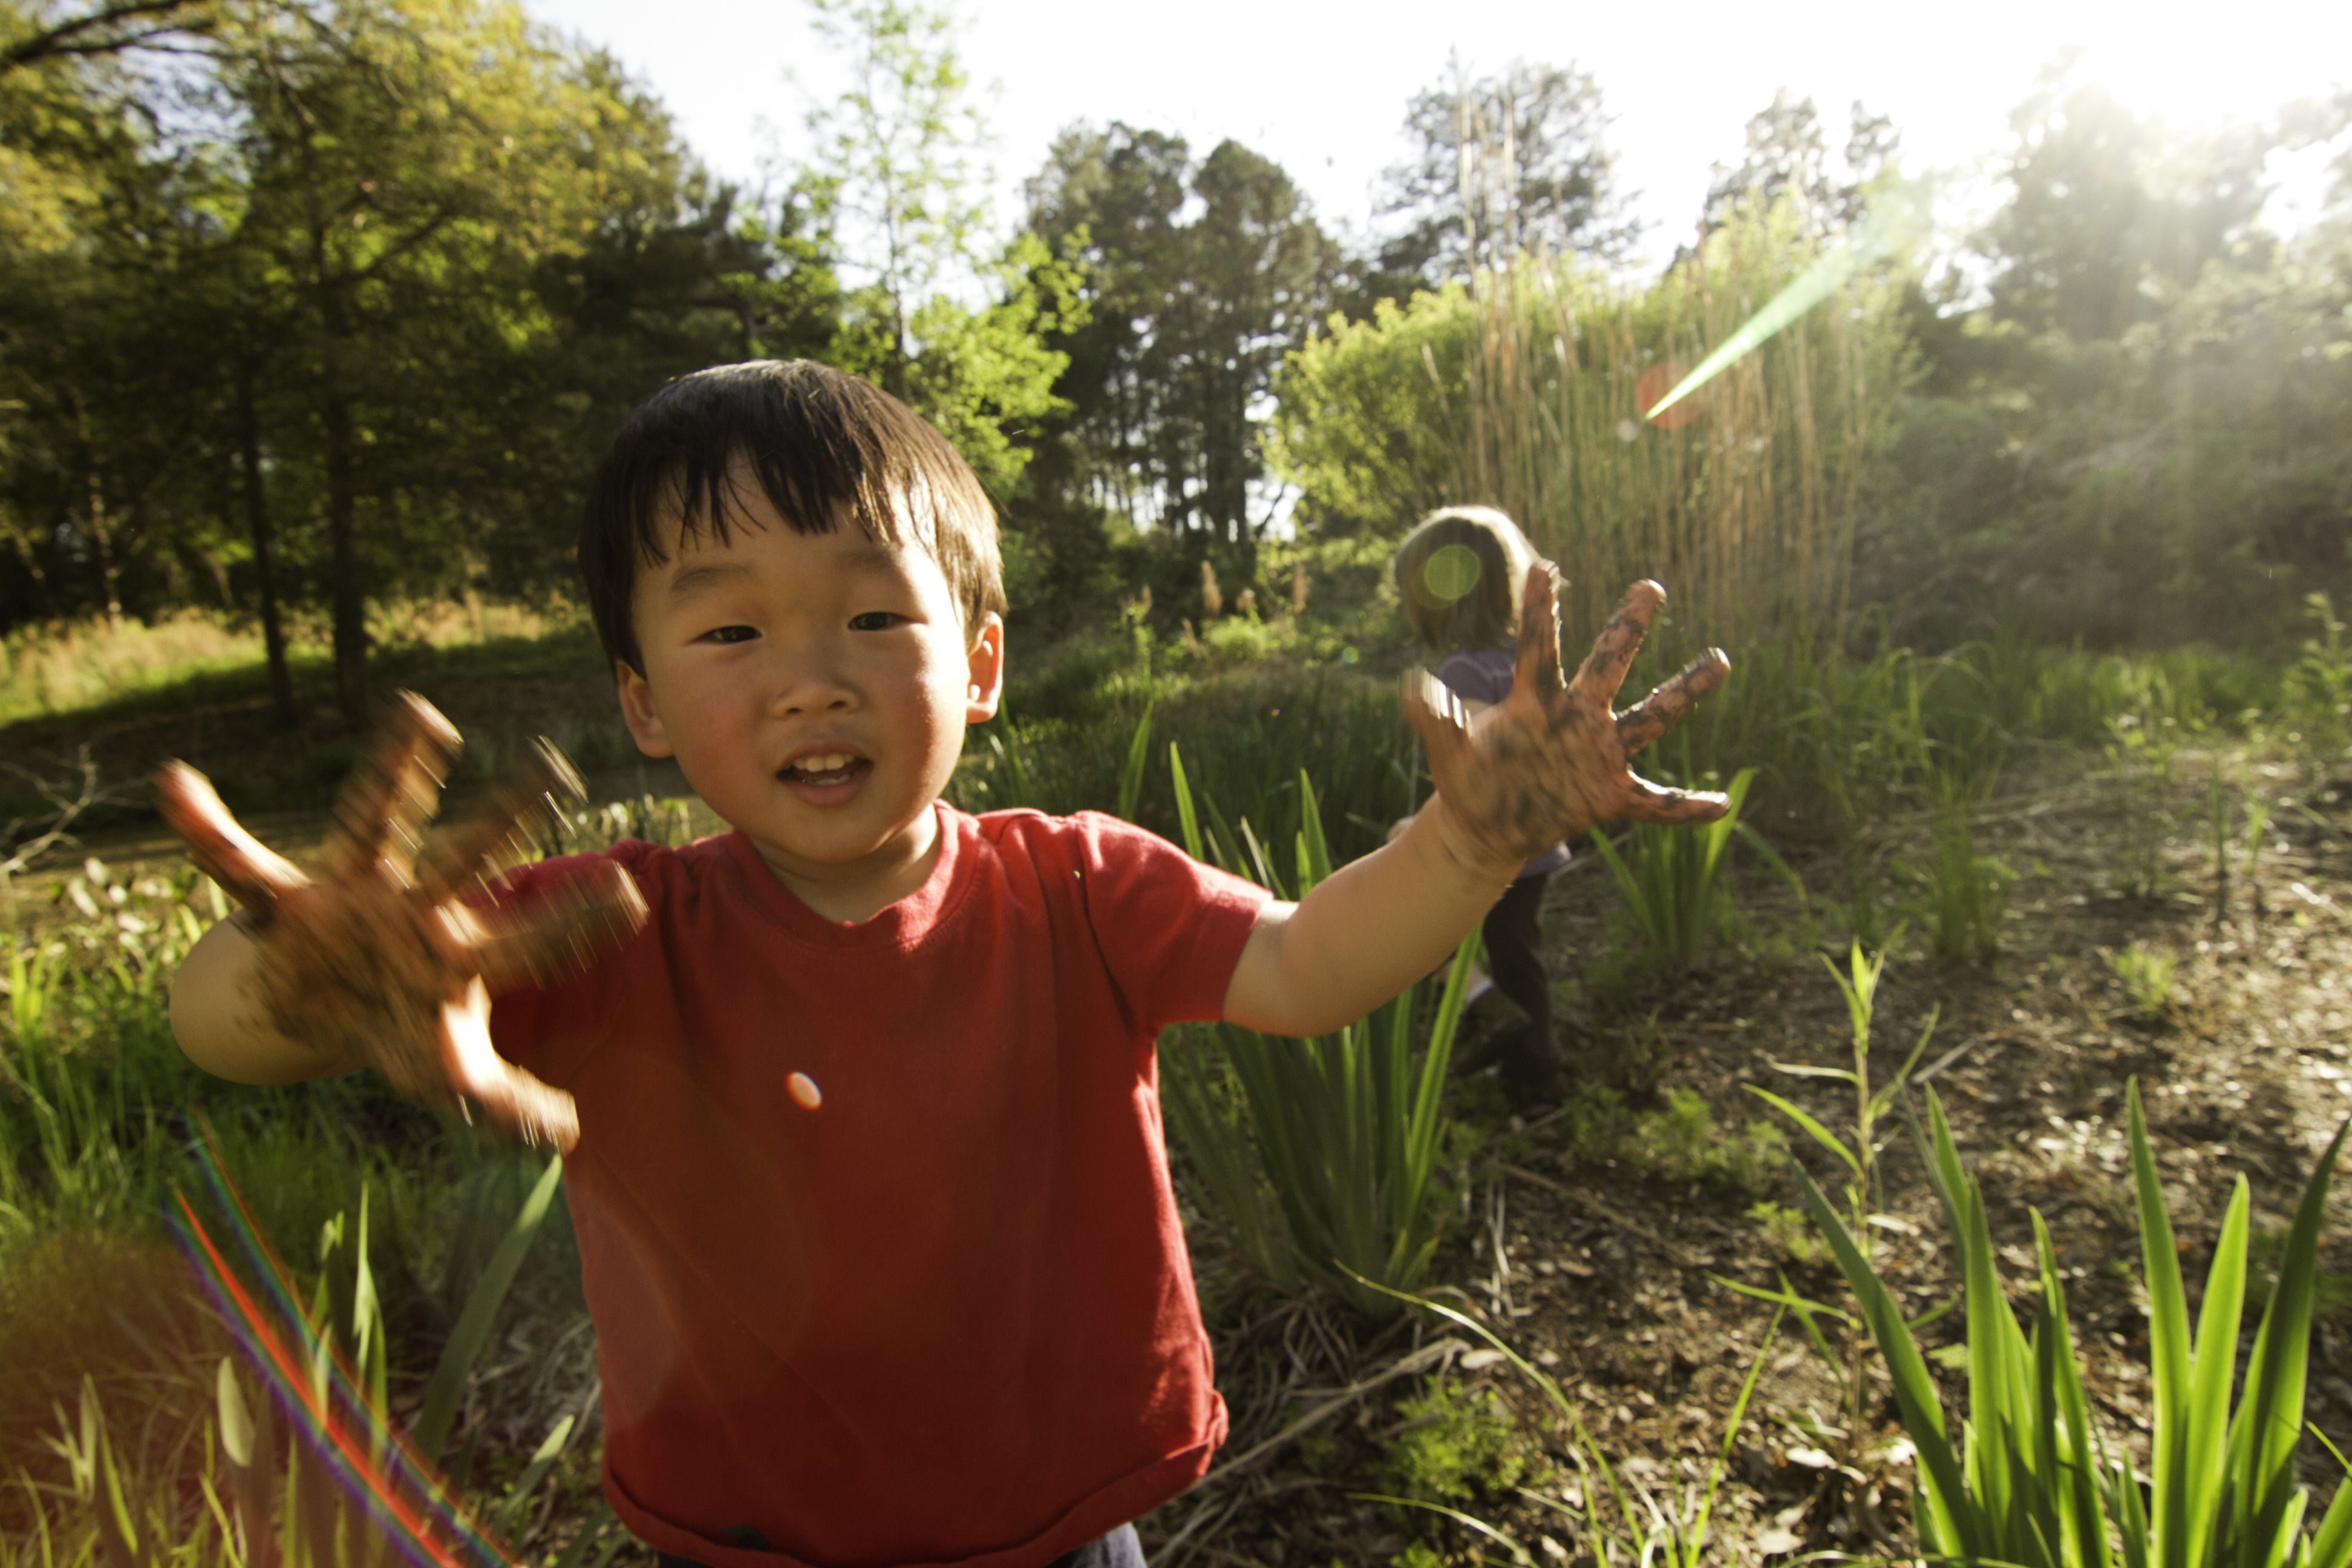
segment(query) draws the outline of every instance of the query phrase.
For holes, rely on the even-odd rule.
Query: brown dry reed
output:
[[[1338,323],[1287,363],[1270,448],[1278,472],[1302,489],[1301,520],[1326,529],[1392,530],[1400,518],[1452,504],[1489,504],[1511,515],[1569,579],[1562,603],[1569,627],[1597,627],[1629,581],[1653,576],[1668,585],[1681,644],[1745,647],[1781,631],[1801,630],[1834,647],[1846,612],[1860,482],[1870,455],[1887,434],[1907,363],[1894,279],[1863,278],[1717,376],[1697,396],[1699,416],[1672,431],[1643,421],[1634,386],[1660,363],[1696,364],[1813,260],[1817,246],[1787,208],[1742,212],[1689,249],[1660,280],[1629,289],[1574,258],[1528,254],[1402,306],[1383,301],[1370,321]]]

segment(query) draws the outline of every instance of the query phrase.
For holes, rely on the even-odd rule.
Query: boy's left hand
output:
[[[1573,679],[1562,681],[1551,569],[1540,563],[1530,570],[1524,587],[1514,683],[1507,700],[1473,716],[1425,669],[1408,674],[1403,693],[1404,713],[1424,743],[1451,848],[1465,863],[1508,875],[1526,860],[1596,826],[1628,819],[1678,825],[1710,822],[1729,808],[1724,794],[1661,788],[1631,773],[1628,760],[1689,713],[1729,672],[1728,658],[1712,648],[1623,714],[1611,705],[1665,595],[1660,584],[1647,580],[1632,586]]]

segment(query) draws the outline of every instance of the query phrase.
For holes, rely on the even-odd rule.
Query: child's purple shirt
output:
[[[1454,652],[1437,671],[1438,679],[1460,698],[1489,704],[1499,704],[1509,694],[1515,679],[1516,651],[1511,646],[1500,646]],[[1564,843],[1528,861],[1519,871],[1520,879],[1550,873],[1569,864],[1571,851]]]

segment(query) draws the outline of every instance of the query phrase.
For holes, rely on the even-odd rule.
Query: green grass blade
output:
[[[2245,1471],[2232,1477],[2240,1508],[2252,1509],[2244,1534],[2244,1556],[2275,1546],[2291,1528],[2290,1510],[2298,1511],[2294,1460],[2303,1427],[2312,1320],[2316,1300],[2318,1243],[2335,1165],[2352,1121],[2346,1122],[2323,1153],[2302,1198],[2281,1262],[2279,1279],[2263,1315],[2250,1363],[2238,1420],[2246,1424],[2252,1439],[2244,1448]]]
[[[1171,742],[1169,748],[1172,789],[1174,794],[1185,849],[1197,861],[1204,861],[1201,832],[1192,796],[1177,742]]]
[[[2220,1552],[2232,1531],[2224,1509],[2231,1454],[2239,1443],[2231,1417],[2230,1400],[2235,1374],[2248,1262],[2250,1189],[2241,1175],[2226,1208],[2199,1316],[2191,1361],[2182,1484],[2186,1560],[2193,1568],[2221,1563]]]
[[[2041,1316],[2035,1336],[2035,1351],[2042,1372],[2042,1430],[2049,1436],[2052,1468],[2042,1471],[2044,1488],[2059,1489],[2061,1526],[2074,1546],[2068,1562],[2075,1568],[2107,1568],[2111,1562],[2106,1519],[2098,1487],[2098,1469],[2077,1352],[2073,1346],[2063,1284],[2047,1227],[2039,1211],[2032,1213],[2040,1267]]]
[[[1134,822],[1147,772],[1153,705],[1148,700],[1133,733],[1119,787],[1118,814],[1123,821]]]
[[[469,1374],[488,1340],[498,1310],[551,1206],[562,1173],[562,1159],[551,1158],[467,1299],[432,1376],[411,1437],[415,1448],[428,1462],[438,1463]]]
[[[2176,1246],[2148,1140],[2137,1079],[2128,1081],[2126,1097],[2129,1144],[2137,1194],[2146,1287],[2149,1300],[2150,1362],[2153,1411],[2150,1470],[2155,1509],[2151,1525],[2154,1559],[2150,1568],[2200,1568],[2203,1552],[2192,1549],[2190,1534],[2192,1389],[2189,1317]]]
[[[1919,1472],[1940,1538],[1956,1544],[1964,1555],[1980,1559],[1991,1555],[1990,1534],[1964,1482],[1959,1456],[1951,1446],[1936,1386],[1895,1302],[1864,1259],[1843,1224],[1806,1171],[1791,1163],[1803,1204],[1832,1249],[1889,1372],[1901,1420],[1918,1455]]]
[[[1307,890],[1331,875],[1333,868],[1328,846],[1325,836],[1319,805],[1311,776],[1302,768],[1298,779],[1300,801],[1303,860],[1297,896],[1303,898]]]
[[[2352,1562],[2352,1471],[2347,1471],[2337,1486],[2332,1500],[2323,1515],[2310,1542],[2310,1568],[2344,1568]],[[2340,1468],[2344,1464],[2343,1456],[2328,1445]],[[2323,1443],[2327,1440],[2314,1430]]]
[[[1818,1143],[1839,1157],[1858,1180],[1864,1173],[1858,1156],[1817,1120],[1784,1098],[1750,1083],[1747,1087],[1751,1092],[1795,1122]]]

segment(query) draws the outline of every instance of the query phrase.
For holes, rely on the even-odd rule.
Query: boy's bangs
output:
[[[627,620],[630,586],[637,573],[667,561],[674,538],[689,544],[704,533],[724,545],[738,526],[751,526],[751,485],[786,525],[802,534],[830,534],[846,517],[877,544],[920,547],[940,565],[969,624],[1003,609],[993,510],[981,486],[950,444],[910,409],[859,377],[806,362],[757,362],[709,368],[676,380],[646,400],[625,420],[590,492],[579,555],[593,613],[607,652],[635,667],[638,652]]]
[[[714,542],[726,544],[737,526],[756,528],[745,491],[746,472],[773,512],[795,531],[806,535],[830,534],[845,516],[877,543],[902,546],[911,541],[937,557],[937,492],[919,454],[888,447],[869,431],[807,418],[804,411],[768,406],[770,398],[723,398],[710,419],[685,418],[665,465],[647,464],[630,487],[628,527],[640,569],[666,563],[672,523],[681,544],[692,544],[707,527]],[[706,372],[703,375],[720,381],[724,373]]]

